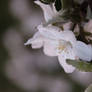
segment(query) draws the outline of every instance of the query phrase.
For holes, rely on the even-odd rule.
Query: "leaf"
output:
[[[92,63],[90,63],[83,61],[77,60],[73,60],[67,59],[67,61],[66,61],[68,64],[73,66],[77,68],[78,70],[86,72],[92,72]]]
[[[92,92],[92,84],[84,91],[87,92]]]
[[[86,19],[87,18],[88,19],[92,19],[92,12],[90,6],[88,6],[87,13]]]

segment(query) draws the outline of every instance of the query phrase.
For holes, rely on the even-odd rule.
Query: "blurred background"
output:
[[[64,72],[57,59],[57,57],[49,57],[45,55],[44,54],[42,50],[42,49],[33,50],[31,47],[32,46],[24,46],[24,44],[28,39],[32,37],[33,34],[37,31],[36,26],[40,24],[44,19],[42,11],[40,7],[35,4],[33,0],[0,0],[0,92],[84,92],[84,90],[91,82],[92,84],[92,73],[86,73],[77,71],[77,70],[71,74],[67,74]]]

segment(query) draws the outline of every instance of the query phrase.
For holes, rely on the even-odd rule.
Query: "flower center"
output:
[[[58,47],[58,51],[59,50],[63,51],[66,47],[66,46],[60,44]]]
[[[64,51],[64,52],[68,53],[68,49],[71,48],[72,48],[72,46],[70,42],[62,41],[63,42],[60,41],[58,46],[57,49],[57,50],[59,54]]]

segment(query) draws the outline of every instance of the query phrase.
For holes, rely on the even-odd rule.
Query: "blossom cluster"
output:
[[[92,45],[88,43],[88,44],[82,41],[78,40],[75,34],[77,32],[78,34],[79,29],[80,28],[76,26],[74,30],[74,33],[71,28],[72,24],[72,22],[70,21],[66,22],[68,23],[64,23],[60,26],[57,22],[57,25],[56,25],[52,23],[51,23],[46,26],[45,27],[43,23],[41,23],[41,24],[37,26],[38,31],[34,34],[34,36],[25,43],[25,45],[29,45],[31,44],[33,49],[43,48],[44,53],[49,56],[57,56],[60,64],[63,68],[65,72],[70,73],[72,73],[75,69],[75,67],[71,65],[67,64],[66,60],[68,59],[75,60],[81,60],[89,62],[92,60]],[[35,1],[35,3],[41,7],[43,11],[46,24],[50,20],[54,18],[59,15],[54,6],[53,5],[51,6],[43,3],[39,1]],[[84,32],[88,32],[92,33],[92,20],[91,20],[87,23],[83,24],[83,29],[86,31]],[[92,39],[92,37],[86,36],[86,38],[87,40]]]

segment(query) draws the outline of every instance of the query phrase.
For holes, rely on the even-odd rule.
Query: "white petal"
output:
[[[76,39],[74,33],[73,32],[69,30],[66,30],[62,32],[60,38],[60,39],[71,42],[72,46],[73,45],[76,43]]]
[[[43,27],[41,24],[40,26],[39,24],[38,29],[41,35],[43,35],[45,37],[50,39],[61,40],[69,41],[73,44],[77,43],[76,42],[76,39],[74,33],[71,31],[67,30],[63,31],[58,27],[50,25],[51,26]]]
[[[79,58],[85,61],[91,61],[92,59],[92,46],[91,45],[87,45],[84,43],[80,41],[77,41],[76,46],[75,45],[76,52]]]
[[[26,43],[23,44],[26,45],[30,45],[31,43],[30,39],[31,40],[30,38]]]
[[[52,6],[53,12],[57,15],[59,15],[59,13],[56,9],[55,7],[55,3],[53,3]]]
[[[41,36],[39,32],[36,32],[34,36],[32,37],[34,38],[29,39],[25,44],[25,45],[29,45],[32,44],[32,48],[35,48],[33,49],[37,48],[41,48],[43,45],[43,41],[44,37]]]
[[[60,31],[63,31],[61,29],[55,26],[50,25],[52,26],[43,27],[42,25],[39,25],[38,28],[39,31],[41,35],[42,35],[47,38],[52,39],[59,39],[61,35],[60,36]]]
[[[65,23],[63,26],[64,30],[70,30],[73,25],[73,23],[71,22],[67,22],[69,23]]]
[[[41,41],[38,42],[34,43],[36,42],[32,43],[32,48],[37,49],[37,48],[41,48],[43,46],[43,42]]]
[[[33,43],[31,42],[38,38],[40,37],[40,33],[38,32],[36,32],[32,38],[27,41],[24,45],[29,45]]]
[[[39,5],[42,9],[44,13],[45,20],[48,22],[48,20],[51,20],[55,15],[55,14],[51,7],[49,6],[51,5],[48,5],[44,4],[39,1],[35,1],[35,3]]]
[[[78,24],[77,24],[74,29],[74,32],[76,36],[78,36],[80,32],[80,30]]]
[[[56,46],[50,41],[48,41],[44,43],[43,50],[46,55],[51,56],[57,56],[56,51]]]
[[[63,68],[66,73],[72,73],[75,69],[72,65],[68,65],[66,62],[65,58],[61,57],[63,56],[58,56],[59,62]]]

